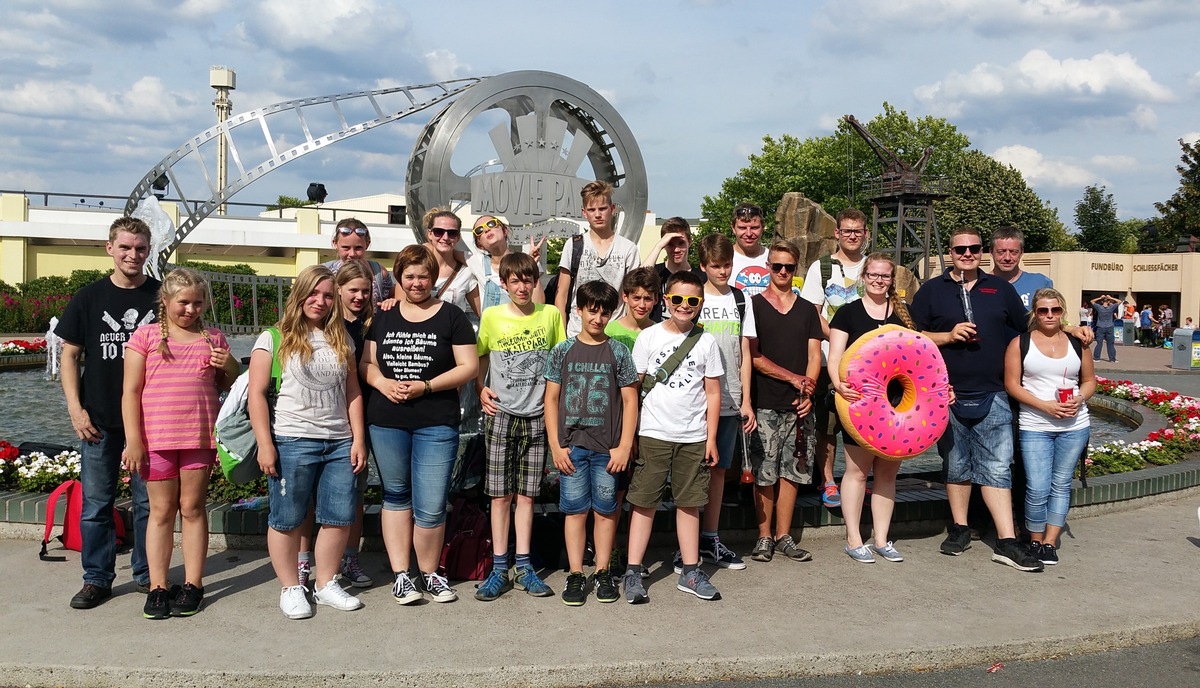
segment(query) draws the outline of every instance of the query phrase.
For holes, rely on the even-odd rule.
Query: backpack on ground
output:
[[[82,551],[81,521],[83,501],[83,486],[79,480],[70,480],[62,483],[51,492],[47,499],[45,511],[46,515],[44,535],[39,556],[42,561],[66,561],[66,556],[51,556],[47,554],[47,546],[51,539],[51,532],[55,525],[55,513],[59,498],[66,495],[62,532],[57,538],[67,550]],[[118,549],[127,545],[124,522],[118,510],[114,507],[112,516],[114,521]]]
[[[483,580],[491,569],[493,557],[490,520],[487,513],[477,504],[459,497],[453,502],[446,524],[446,541],[443,547],[439,568],[444,576],[451,580]]]
[[[231,483],[240,484],[252,482],[263,474],[257,463],[257,442],[248,412],[249,369],[236,379],[220,409],[215,423],[213,435],[222,472]],[[276,327],[268,328],[273,342],[271,374],[274,394],[268,394],[269,405],[274,408],[274,395],[278,394],[281,384],[282,373],[279,355],[281,334]]]

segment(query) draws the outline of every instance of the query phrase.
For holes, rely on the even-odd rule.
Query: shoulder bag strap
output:
[[[678,347],[658,369],[653,376],[648,375],[643,378],[642,385],[642,392],[643,396],[649,393],[657,383],[666,381],[682,363],[694,347],[703,332],[702,326],[695,324]]]
[[[440,289],[434,294],[435,298],[441,299],[441,298],[455,278],[463,266],[462,263],[457,262],[454,270]]]

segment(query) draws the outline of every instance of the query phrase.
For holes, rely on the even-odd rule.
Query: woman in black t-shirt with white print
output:
[[[448,485],[458,449],[459,388],[477,374],[478,359],[473,329],[460,307],[436,299],[431,291],[438,269],[434,254],[422,244],[406,247],[397,257],[393,273],[398,281],[398,306],[376,315],[366,335],[361,372],[375,392],[369,396],[366,416],[383,490],[382,532],[392,570],[397,573],[392,592],[398,604],[408,604],[423,598],[409,577],[410,553],[414,548],[425,588],[436,602],[451,602],[458,597],[437,570],[444,541]]]

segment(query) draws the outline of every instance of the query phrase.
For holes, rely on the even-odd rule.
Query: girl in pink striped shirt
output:
[[[216,454],[212,431],[220,405],[217,391],[228,389],[240,370],[237,361],[230,356],[228,343],[220,330],[205,327],[201,318],[211,301],[208,282],[195,270],[179,268],[167,275],[160,289],[158,322],[140,327],[126,344],[122,412],[127,438],[122,462],[129,471],[138,471],[146,479],[151,511],[145,541],[152,585],[142,615],[149,619],[164,619],[170,616],[190,616],[199,611],[203,601],[202,571],[207,554],[208,526],[205,505],[209,478]],[[185,585],[168,587],[168,577],[173,548],[173,534],[176,514],[181,514]]]

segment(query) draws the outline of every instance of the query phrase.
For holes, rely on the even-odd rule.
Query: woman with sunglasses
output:
[[[474,328],[478,328],[479,317],[482,312],[479,286],[476,274],[467,266],[464,254],[456,248],[461,237],[462,220],[449,209],[435,208],[426,213],[423,222],[427,237],[425,246],[433,252],[437,263],[437,271],[434,276],[433,293],[434,297],[444,302],[453,304],[466,313]]]
[[[476,220],[472,229],[474,245],[480,251],[471,255],[467,260],[467,264],[479,280],[481,291],[480,313],[492,306],[507,303],[511,300],[503,287],[499,275],[499,265],[503,257],[514,252],[508,240],[509,228],[499,217],[485,214]],[[545,237],[535,243],[531,238],[528,254],[536,260],[539,258],[541,248],[546,241]],[[534,285],[533,302],[537,304],[545,304],[545,293],[540,281]]]
[[[365,260],[365,254],[371,243],[370,231],[365,224],[354,218],[346,218],[337,223],[331,244],[337,253],[336,259],[324,263],[325,267],[336,273],[339,267],[348,261]],[[373,276],[372,287],[373,304],[377,306],[385,300],[392,298],[395,290],[395,285],[390,272],[376,261],[366,260]]]
[[[846,527],[846,553],[857,562],[874,563],[876,555],[892,562],[903,562],[903,557],[888,538],[890,522],[894,509],[897,475],[901,462],[880,457],[858,443],[844,428],[842,436],[847,467],[841,485],[841,508]],[[894,283],[895,262],[884,253],[874,253],[867,257],[862,274],[865,290],[862,297],[841,307],[831,320],[827,369],[835,392],[849,402],[857,401],[863,395],[840,377],[841,359],[848,346],[869,332],[886,324],[891,324],[916,329],[905,304],[898,298]],[[871,506],[874,540],[870,545],[864,544],[861,531],[861,514],[865,498],[867,477],[873,474],[874,478]]]
[[[1030,554],[1046,565],[1058,564],[1056,544],[1066,521],[1075,467],[1089,442],[1090,424],[1086,402],[1096,391],[1092,357],[1082,354],[1083,348],[1064,331],[1062,322],[1066,300],[1058,290],[1044,287],[1035,293],[1029,320],[1029,331],[1011,341],[1006,352],[1005,385],[1008,394],[1020,404],[1018,419],[1020,444],[1026,475],[1025,515],[1027,528],[1031,534]]]

